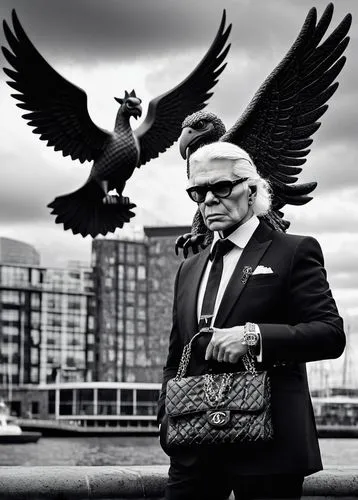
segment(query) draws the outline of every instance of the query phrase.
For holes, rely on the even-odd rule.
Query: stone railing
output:
[[[34,467],[19,467],[9,466],[0,468],[0,500],[27,500],[50,499],[66,500],[85,499],[154,499],[162,499],[167,476],[167,466],[134,466],[128,467],[108,466],[84,467],[80,466]],[[351,499],[358,498],[358,467],[343,466],[339,468],[330,468],[306,478],[304,485],[304,498],[313,500],[322,499]]]

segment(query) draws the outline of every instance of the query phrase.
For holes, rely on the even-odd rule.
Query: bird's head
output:
[[[213,113],[205,111],[199,111],[186,117],[182,124],[182,132],[179,141],[179,147],[181,155],[185,160],[195,151],[200,147],[207,144],[218,141],[220,138],[226,131],[225,127],[222,121]]]
[[[126,116],[130,117],[132,116],[136,119],[142,115],[141,99],[137,97],[135,92],[133,89],[129,94],[126,90],[124,98],[114,98],[121,105],[120,109],[122,113]]]

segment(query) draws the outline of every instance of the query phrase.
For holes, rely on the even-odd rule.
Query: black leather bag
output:
[[[166,441],[168,449],[196,445],[218,445],[244,442],[267,441],[273,438],[273,432],[271,414],[271,404],[270,381],[267,372],[257,372],[252,358],[246,355],[242,358],[247,371],[231,373],[207,374],[199,376],[185,376],[191,353],[191,344],[198,334],[196,334],[191,341],[184,349],[176,377],[168,381],[165,404],[168,421]]]

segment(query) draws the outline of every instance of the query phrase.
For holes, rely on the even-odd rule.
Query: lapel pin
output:
[[[241,282],[244,284],[246,284],[247,281],[251,275],[253,271],[251,266],[244,266],[241,277]]]

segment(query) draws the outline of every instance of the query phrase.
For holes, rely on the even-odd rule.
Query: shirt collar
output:
[[[259,219],[254,215],[243,224],[237,228],[234,232],[229,235],[227,239],[232,241],[235,245],[242,249],[246,246],[259,224]],[[214,234],[212,246],[211,248],[213,248],[217,240],[221,238],[219,232],[215,231]]]

